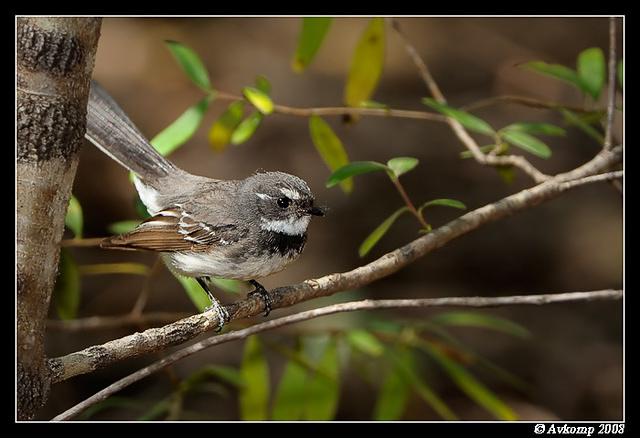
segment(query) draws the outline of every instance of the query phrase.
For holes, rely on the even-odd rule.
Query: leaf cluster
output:
[[[188,393],[206,391],[222,397],[228,397],[228,387],[237,388],[240,417],[247,420],[329,420],[335,418],[347,365],[366,382],[375,387],[377,396],[372,406],[371,419],[392,421],[402,419],[410,399],[416,397],[428,405],[443,419],[455,419],[456,415],[432,387],[423,368],[425,361],[442,371],[466,395],[498,419],[515,420],[515,414],[474,375],[479,370],[489,372],[520,388],[524,386],[518,379],[475,354],[448,333],[445,327],[455,325],[489,328],[525,338],[527,332],[509,321],[471,313],[455,312],[439,314],[419,324],[386,323],[368,330],[358,329],[341,331],[322,336],[300,336],[291,348],[274,343],[265,338],[252,337],[246,342],[240,367],[207,366],[183,380],[174,394],[159,403],[150,403],[140,419],[173,418],[192,418],[192,414],[180,408]],[[247,142],[267,118],[280,109],[270,97],[271,85],[267,78],[258,75],[253,85],[243,87],[241,95],[233,95],[214,88],[205,65],[195,52],[179,42],[168,41],[166,45],[186,75],[205,95],[150,141],[162,154],[168,155],[187,142],[201,126],[206,113],[214,102],[225,100],[226,108],[208,129],[208,141],[214,152]],[[327,187],[340,186],[346,194],[352,194],[355,176],[383,171],[397,190],[403,205],[390,214],[364,239],[358,250],[360,256],[366,256],[405,212],[417,218],[419,232],[430,232],[431,226],[424,217],[424,210],[435,205],[464,209],[462,201],[442,198],[414,204],[401,183],[401,176],[417,168],[421,163],[414,157],[392,157],[386,163],[350,160],[345,146],[327,120],[312,111],[307,115],[310,138],[322,160],[330,170]],[[467,130],[488,140],[480,149],[483,154],[506,156],[515,148],[542,159],[552,158],[552,150],[539,136],[566,136],[565,128],[546,123],[519,121],[497,128],[468,111],[450,106],[442,100],[425,97],[421,101],[433,111],[457,122]],[[372,100],[383,71],[386,46],[385,20],[372,17],[354,48],[344,90],[344,108],[378,108],[384,111],[388,107]],[[579,54],[576,69],[540,61],[523,62],[522,67],[570,84],[593,104],[600,98],[606,79],[604,57],[599,49],[591,48]],[[122,272],[138,275],[149,275],[149,268],[135,264],[78,266],[67,252],[63,250],[54,301],[61,319],[76,318],[80,300],[80,279],[82,275]],[[331,26],[331,17],[303,18],[297,47],[292,62],[293,70],[301,74],[311,64]],[[556,104],[548,106],[563,114],[567,124],[578,127],[602,144],[600,129],[603,113],[596,110],[574,111]],[[83,217],[80,203],[72,197],[66,224],[78,241],[82,239]],[[285,366],[279,379],[272,384],[272,373],[264,348],[270,349],[285,358]],[[208,304],[198,285],[191,279],[178,279],[200,309]],[[135,226],[137,220],[113,224],[112,232],[122,232]],[[238,283],[214,280],[219,288],[239,292]],[[129,404],[130,399],[112,399],[96,409]],[[513,179],[513,168],[497,168],[505,182]],[[356,123],[359,115],[350,112],[349,122]],[[621,62],[617,77],[622,86]],[[472,157],[471,152],[462,152],[462,158]]]
[[[448,199],[437,199],[426,202],[416,209],[413,204],[407,196],[405,191],[400,182],[399,177],[413,169],[418,165],[418,160],[410,157],[397,157],[389,160],[386,165],[372,161],[368,161],[352,162],[343,166],[334,172],[329,178],[326,185],[330,187],[336,184],[359,174],[376,171],[385,171],[398,190],[401,196],[405,201],[406,205],[395,211],[367,236],[359,248],[359,255],[363,258],[386,233],[400,216],[405,213],[412,213],[418,220],[421,224],[424,232],[430,231],[431,227],[425,220],[422,212],[427,207],[437,205],[465,209],[465,205],[459,201]]]
[[[526,383],[474,352],[449,333],[452,327],[464,327],[495,332],[524,339],[530,336],[526,329],[503,318],[461,311],[442,313],[412,324],[383,320],[373,321],[369,329],[356,328],[317,334],[311,333],[294,337],[292,345],[288,346],[267,336],[253,335],[246,340],[238,366],[207,365],[181,380],[170,395],[158,401],[135,400],[127,397],[113,397],[84,412],[85,419],[90,419],[99,412],[118,407],[139,411],[137,420],[222,420],[215,413],[190,410],[187,405],[190,395],[205,393],[222,401],[233,402],[232,394],[237,392],[238,419],[249,421],[334,421],[340,407],[342,390],[347,379],[355,378],[372,388],[376,396],[362,409],[369,409],[370,420],[393,421],[405,419],[410,402],[415,399],[428,406],[437,418],[448,420],[459,419],[454,409],[440,396],[428,377],[436,372],[442,373],[462,394],[475,402],[495,418],[501,420],[516,420],[516,415],[497,395],[481,382],[480,376],[491,376],[520,391],[528,390]],[[274,372],[271,357],[275,354],[284,364],[280,371]]]

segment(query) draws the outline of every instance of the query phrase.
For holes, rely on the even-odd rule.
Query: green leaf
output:
[[[59,317],[63,320],[72,320],[77,316],[80,300],[80,278],[78,268],[70,253],[64,249],[60,249],[59,270],[52,297]]]
[[[256,77],[255,81],[257,90],[267,95],[269,94],[271,90],[271,86],[270,81],[264,76],[260,75]]]
[[[185,277],[181,275],[175,275],[175,277],[181,284],[196,307],[198,309],[202,312],[207,307],[211,304],[206,293],[195,279],[196,278]]]
[[[353,348],[370,356],[379,356],[383,354],[385,347],[373,334],[365,330],[355,329],[353,330],[349,330],[346,334],[346,339]]]
[[[239,280],[229,279],[224,279],[212,277],[209,277],[209,282],[217,289],[223,290],[230,293],[235,294],[240,294],[244,289],[243,282]]]
[[[605,84],[606,76],[606,65],[603,53],[600,48],[594,47],[585,50],[579,54],[577,62],[577,72],[581,80],[582,87],[585,92],[591,96],[594,101],[597,101]]]
[[[210,144],[214,150],[219,151],[223,150],[228,144],[236,127],[241,123],[243,116],[243,110],[245,103],[242,101],[237,101],[230,104],[220,117],[215,121],[208,133],[208,139]]]
[[[267,420],[267,410],[270,387],[269,372],[268,365],[261,346],[259,339],[256,335],[249,336],[245,343],[244,353],[240,367],[240,372],[245,384],[240,388],[239,397],[240,419],[247,421],[263,421]]]
[[[118,273],[119,274],[128,274],[145,276],[149,275],[150,268],[146,265],[138,263],[127,262],[125,263],[115,263],[93,264],[87,264],[80,266],[77,268],[80,275],[101,275]]]
[[[416,372],[414,364],[413,355],[409,350],[403,349],[399,351],[390,352],[387,356],[393,365],[394,372],[398,373],[399,377],[405,381],[407,386],[413,390],[417,395],[436,411],[436,413],[446,420],[456,420],[457,418],[447,405],[432,389],[427,386]]]
[[[519,131],[503,130],[501,133],[502,138],[506,141],[528,152],[541,158],[550,158],[552,154],[551,150],[545,143],[525,132]]]
[[[259,126],[262,120],[263,116],[261,112],[255,112],[248,117],[239,124],[233,132],[230,139],[230,142],[235,145],[239,145],[245,142],[252,136]]]
[[[295,72],[302,72],[312,61],[321,45],[332,22],[332,18],[322,17],[306,17],[302,19],[302,28],[296,51],[293,60],[292,67]]]
[[[128,232],[134,229],[140,224],[141,220],[126,220],[124,221],[120,221],[109,224],[107,228],[108,231],[113,234],[120,234]]]
[[[256,88],[250,87],[243,87],[243,94],[252,105],[261,113],[265,115],[270,115],[273,111],[273,103],[270,97],[264,92]]]
[[[178,274],[174,274],[175,278],[178,280],[197,309],[204,311],[211,303],[206,293],[195,279],[195,278],[186,277]],[[230,293],[239,294],[243,289],[242,283],[237,280],[218,279],[218,278],[209,277],[208,281],[217,289],[220,289]]]
[[[73,233],[75,238],[82,239],[83,227],[83,213],[82,208],[79,201],[76,197],[72,195],[69,204],[65,218],[65,226],[70,229]]]
[[[172,123],[154,137],[150,142],[162,155],[166,156],[190,139],[195,133],[200,125],[205,114],[209,106],[213,99],[212,95],[208,95],[193,106],[189,108]]]
[[[511,421],[517,420],[515,413],[501,400],[491,391],[487,388],[464,368],[457,363],[442,352],[440,348],[429,343],[425,343],[424,348],[441,366],[445,372],[449,375],[459,388],[464,392],[473,400],[500,420]]]
[[[531,61],[520,64],[521,66],[529,69],[535,72],[550,76],[568,83],[576,87],[581,90],[583,90],[583,86],[582,81],[577,72],[565,66],[557,64],[549,64],[543,61]]]
[[[380,170],[390,171],[388,167],[380,163],[372,161],[359,161],[349,163],[337,169],[327,180],[326,187],[331,187],[341,182],[346,179],[362,173]]]
[[[396,157],[398,158],[393,158],[388,161],[387,165],[391,170],[396,178],[409,171],[416,167],[419,163],[418,159],[409,157]]]
[[[162,417],[166,416],[170,412],[172,401],[168,397],[151,404],[145,404],[144,409],[145,407],[145,411],[135,417],[135,421],[146,422],[155,420],[160,421]]]
[[[389,110],[390,109],[389,105],[375,101],[371,100],[363,100],[360,106],[364,108],[385,109]]]
[[[113,408],[120,409],[124,409],[135,412],[137,410],[148,407],[148,403],[141,402],[140,399],[134,399],[130,397],[123,397],[114,395],[114,396],[108,398],[91,406],[81,414],[79,418],[82,420],[86,420],[90,419],[99,413]]]
[[[330,338],[327,336],[323,343],[319,348],[317,345],[309,343],[309,337],[302,339],[305,343],[298,342],[295,349],[288,348],[279,343],[274,342],[270,342],[263,340],[270,348],[289,360],[295,361],[309,371],[318,372],[322,373],[324,370],[320,368],[318,364],[313,360],[318,358],[316,357],[311,358],[306,355],[312,355],[319,352],[324,351],[324,346],[329,342]],[[299,344],[304,344],[304,350],[302,347],[303,345],[297,345]],[[298,341],[301,339],[295,339]]]
[[[421,212],[424,208],[435,205],[455,208],[462,209],[466,209],[466,205],[459,201],[451,199],[442,198],[440,199],[436,199],[429,201],[425,203],[420,207],[419,206],[418,212]]]
[[[291,357],[286,363],[275,393],[272,410],[271,420],[278,421],[298,421],[302,419],[304,411],[304,401],[306,398],[307,379],[309,374],[309,369],[303,364],[304,360],[298,360]],[[295,354],[302,355],[300,348],[298,348]]]
[[[244,383],[238,369],[230,366],[218,365],[209,364],[201,367],[180,382],[180,390],[186,392],[196,390],[202,391],[206,390],[208,382],[214,379],[233,386],[240,389]],[[220,391],[215,391],[216,393],[220,393]]]
[[[137,215],[140,220],[145,220],[151,217],[149,212],[144,204],[140,198],[139,194],[136,192],[134,196],[134,208]],[[130,173],[132,183],[135,176],[133,173]],[[136,224],[132,229],[135,228]]]
[[[576,126],[584,132],[594,139],[600,144],[604,144],[604,139],[603,135],[583,118],[579,115],[569,110],[562,108],[558,108],[559,112],[565,117],[567,123],[572,124]]]
[[[208,71],[199,57],[192,49],[180,43],[173,41],[165,41],[169,49],[189,78],[198,86],[205,91],[209,92],[212,91]]]
[[[504,142],[498,145],[491,143],[493,144],[484,145],[479,147],[480,151],[485,154],[492,153],[498,155],[502,155],[507,152],[507,146]],[[470,150],[464,150],[459,153],[460,158],[468,159],[474,157]]]
[[[353,54],[349,74],[345,88],[344,99],[347,106],[359,107],[363,101],[368,100],[373,94],[376,88],[383,69],[385,50],[385,33],[384,20],[381,18],[373,18],[363,33]]]
[[[397,210],[380,224],[372,233],[368,235],[360,246],[358,251],[360,257],[364,257],[373,247],[384,235],[399,216],[405,212],[409,211],[408,207],[404,206]]]
[[[244,383],[240,371],[236,368],[231,366],[217,365],[207,365],[206,368],[209,374],[228,384],[232,385],[238,388],[242,387]]]
[[[529,133],[550,135],[561,136],[565,135],[565,130],[555,125],[547,123],[523,122],[517,122],[504,127],[503,130],[529,132]]]
[[[522,326],[507,319],[499,317],[472,312],[462,312],[448,312],[440,313],[429,318],[432,322],[439,324],[470,327],[483,328],[502,332],[525,339],[530,337],[529,331]]]
[[[378,393],[374,410],[373,417],[373,421],[397,421],[401,420],[406,408],[411,391],[406,379],[402,378],[401,374],[392,368],[387,374]]]
[[[309,378],[305,400],[305,406],[304,419],[310,421],[329,421],[334,419],[338,404],[340,392],[338,352],[336,341],[332,340],[327,346],[319,362],[322,372],[316,372]]]
[[[501,178],[506,184],[509,184],[513,182],[515,178],[515,170],[513,166],[509,165],[505,166],[496,166],[495,168],[498,174]]]
[[[340,140],[328,124],[321,118],[317,116],[311,116],[309,119],[310,134],[316,148],[329,168],[334,171],[347,164],[349,161],[347,154]],[[354,183],[350,177],[341,181],[340,184],[345,192],[351,192]]]
[[[452,118],[457,121],[467,129],[476,132],[490,136],[494,136],[495,132],[488,123],[481,119],[464,111],[457,109],[445,104],[443,104],[431,98],[423,98],[423,103],[430,106],[444,115]]]

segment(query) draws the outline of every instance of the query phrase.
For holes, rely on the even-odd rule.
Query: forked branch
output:
[[[280,287],[270,291],[273,309],[288,307],[312,299],[362,287],[396,272],[418,259],[441,247],[452,240],[500,219],[540,204],[556,197],[571,189],[599,181],[620,179],[623,171],[606,171],[621,162],[622,147],[618,146],[610,151],[604,150],[588,163],[566,174],[561,174],[540,184],[479,208],[464,215],[367,264],[347,272],[331,274],[320,278],[305,281],[297,285]],[[121,360],[146,354],[183,343],[203,333],[217,328],[219,323],[213,311],[191,316],[159,328],[154,328],[60,357],[49,360],[53,384],[78,375],[88,373]],[[263,303],[259,297],[249,297],[225,306],[232,320],[245,318],[263,313]]]

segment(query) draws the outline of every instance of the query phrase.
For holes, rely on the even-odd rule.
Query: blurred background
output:
[[[215,89],[240,94],[242,86],[253,86],[258,75],[269,78],[275,103],[298,108],[340,106],[351,55],[369,18],[336,18],[315,60],[303,74],[294,73],[291,65],[301,27],[300,18],[104,18],[93,75],[150,139],[204,96],[187,78],[165,45],[166,39],[181,42],[195,50],[207,66]],[[347,299],[510,295],[582,291],[623,287],[623,197],[606,183],[575,189],[560,198],[485,227],[446,245],[392,276],[363,289],[273,312],[270,318]],[[623,415],[623,302],[597,302],[477,310],[485,314],[508,318],[530,330],[532,337],[526,340],[480,329],[458,329],[455,334],[470,348],[529,383],[530,390],[522,393],[500,382],[484,381],[525,420],[621,420]],[[381,172],[357,176],[353,193],[346,195],[337,187],[324,187],[330,173],[317,153],[309,136],[307,118],[271,114],[248,142],[216,153],[207,144],[207,129],[229,102],[214,102],[197,134],[170,157],[177,165],[192,173],[223,179],[240,179],[260,169],[285,171],[304,177],[329,214],[312,222],[305,254],[289,269],[261,281],[267,289],[354,268],[415,239],[419,226],[411,216],[402,217],[365,259],[358,258],[357,247],[377,225],[403,204],[389,180]],[[581,104],[581,96],[574,88],[516,66],[523,61],[541,60],[575,68],[577,54],[593,46],[608,50],[608,18],[535,17],[491,18],[402,17],[397,19],[451,105],[462,106],[493,96],[516,95],[575,105]],[[419,167],[401,178],[410,197],[418,205],[436,197],[461,200],[471,210],[532,185],[531,179],[517,172],[514,183],[504,184],[495,171],[458,156],[463,149],[446,124],[397,118],[363,117],[355,125],[345,126],[338,117],[325,117],[343,142],[351,160],[385,161],[401,155],[419,158]],[[74,191],[85,213],[85,237],[104,237],[111,222],[137,218],[133,204],[134,190],[125,171],[87,142],[81,156]],[[396,109],[426,110],[420,100],[429,94],[397,34],[387,26],[386,64],[374,99]],[[144,283],[144,277],[128,275],[84,276],[80,317],[128,313]],[[40,419],[48,419],[157,357],[143,357],[56,385]],[[545,137],[554,154],[548,161],[526,156],[540,170],[550,175],[574,168],[597,154],[599,145],[576,129],[567,128],[567,137]],[[75,332],[49,330],[48,356],[56,357],[136,331],[134,327]],[[195,309],[177,281],[163,268],[154,282],[146,310],[193,313]],[[557,113],[511,104],[488,106],[474,113],[498,128],[517,121],[563,122]],[[366,420],[371,416],[372,387],[346,378],[338,420]],[[133,261],[153,266],[154,254],[72,248],[71,252],[79,265]],[[436,378],[433,385],[462,419],[492,419],[445,378]],[[173,371],[183,377],[205,363],[238,364],[242,344],[217,347],[180,363]],[[124,391],[122,395],[146,398],[163,397],[170,391],[169,378],[161,372]],[[236,405],[225,398],[202,398],[199,402],[218,419],[237,419]],[[460,215],[459,210],[437,207],[426,210],[427,221],[435,228]],[[418,401],[408,410],[406,419],[438,419],[428,407]],[[387,311],[383,316],[424,318],[444,310]],[[344,316],[315,320],[309,325],[319,330],[345,325]],[[128,419],[125,410],[106,412],[104,419]],[[618,57],[622,52],[622,21],[618,22]],[[621,121],[616,122],[616,142],[622,139]],[[222,292],[223,303],[236,299]]]

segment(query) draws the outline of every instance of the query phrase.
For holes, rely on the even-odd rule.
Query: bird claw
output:
[[[212,311],[216,313],[217,318],[219,322],[216,332],[221,332],[225,324],[230,321],[230,316],[228,312],[225,307],[221,305],[219,301],[213,297],[211,305],[205,308],[205,312]],[[210,295],[210,299],[212,298]]]
[[[265,317],[269,315],[272,308],[272,303],[269,292],[264,288],[261,284],[254,280],[248,281],[253,285],[255,289],[247,294],[249,295],[247,296],[260,295],[264,303],[264,307]]]

